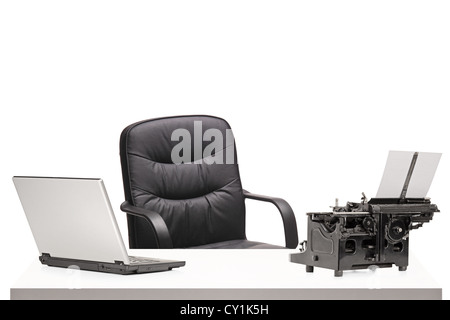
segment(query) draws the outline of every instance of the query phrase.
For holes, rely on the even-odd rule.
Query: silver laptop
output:
[[[151,258],[133,257],[128,255],[122,238],[102,179],[75,178],[35,177],[14,176],[13,181],[32,232],[40,254],[39,258],[42,264],[59,267],[71,267],[75,266],[83,270],[87,270],[123,274],[144,273],[169,270],[186,265],[184,261],[163,260]]]

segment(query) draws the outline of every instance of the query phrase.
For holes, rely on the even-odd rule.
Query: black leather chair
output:
[[[214,150],[208,149],[212,156],[221,157],[223,164],[211,162],[211,157],[202,161],[204,149],[215,140],[203,141],[203,135],[208,129],[213,129],[212,133],[220,133],[225,138],[230,138],[230,126],[224,119],[210,116],[180,116],[146,120],[132,124],[123,130],[120,140],[120,153],[124,188],[126,201],[121,205],[121,210],[127,213],[127,218],[130,248],[228,248],[232,249],[255,248],[285,248],[285,247],[247,240],[245,230],[245,198],[273,203],[280,211],[284,226],[286,248],[296,248],[298,244],[298,236],[295,216],[289,204],[282,199],[252,194],[242,189],[234,142],[227,139],[224,150]],[[191,155],[187,154],[188,150],[179,151],[182,140],[173,139],[172,135],[177,128],[190,135]],[[180,155],[190,158],[194,163],[174,164],[172,154],[173,150],[178,150]],[[189,143],[188,139],[182,143]]]

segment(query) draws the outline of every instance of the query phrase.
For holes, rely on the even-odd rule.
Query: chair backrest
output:
[[[131,204],[154,211],[160,214],[166,223],[175,248],[188,247],[236,239],[245,239],[245,208],[243,192],[238,167],[234,141],[229,124],[223,119],[210,116],[179,116],[146,120],[132,124],[123,130],[120,140],[120,151],[125,197]],[[156,246],[154,235],[145,220],[128,215],[129,248],[152,248]]]

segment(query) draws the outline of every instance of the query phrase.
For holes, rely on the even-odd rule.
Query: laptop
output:
[[[102,179],[98,178],[69,178],[22,176],[14,176],[13,181],[39,251],[41,263],[49,266],[70,268],[119,274],[130,274],[166,271],[185,265],[185,261],[167,260],[151,258],[128,256],[123,240]]]

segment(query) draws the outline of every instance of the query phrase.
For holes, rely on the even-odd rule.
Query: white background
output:
[[[0,227],[0,298],[8,299],[11,286],[38,253],[11,180],[12,175],[100,177],[104,180],[124,238],[127,234],[125,215],[119,209],[123,196],[119,151],[119,137],[122,129],[133,122],[154,117],[187,114],[208,114],[223,117],[231,124],[236,140],[243,187],[252,192],[282,197],[289,201],[296,214],[300,240],[306,239],[306,211],[326,211],[337,196],[341,202],[358,201],[363,190],[369,198],[375,196],[389,150],[443,152],[442,159],[428,195],[441,210],[430,223],[411,233],[410,250],[444,288],[444,298],[449,298],[450,284],[448,266],[450,211],[448,192],[450,148],[449,138],[450,71],[450,4],[446,1],[98,1],[0,1],[0,63],[1,151],[0,182],[2,205]],[[270,205],[248,202],[247,235],[248,239],[283,244],[282,224],[278,214]]]

